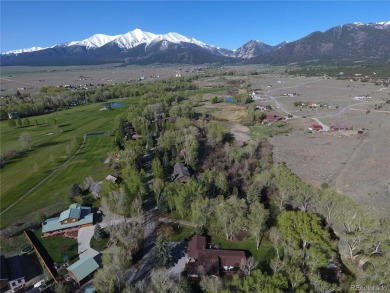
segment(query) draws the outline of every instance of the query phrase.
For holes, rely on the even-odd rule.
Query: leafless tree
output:
[[[240,270],[246,275],[250,276],[252,270],[256,268],[258,265],[257,261],[252,257],[250,257],[246,259],[242,259],[240,265]]]
[[[19,139],[23,149],[32,150],[33,142],[32,138],[30,134],[26,132],[25,132],[20,135]]]

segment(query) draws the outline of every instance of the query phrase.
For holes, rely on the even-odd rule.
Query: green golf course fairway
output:
[[[12,149],[21,150],[19,138],[22,133],[27,132],[31,135],[33,142],[33,150],[23,152],[17,157],[5,165],[0,172],[1,191],[0,195],[1,229],[11,224],[40,209],[65,200],[70,195],[70,188],[73,183],[82,183],[87,176],[91,176],[97,180],[101,180],[109,173],[109,169],[103,162],[108,152],[113,150],[111,136],[88,136],[85,144],[79,153],[39,187],[18,202],[8,210],[2,213],[6,209],[32,188],[47,177],[54,170],[70,158],[79,148],[82,143],[84,134],[88,133],[109,131],[113,129],[114,118],[127,110],[128,106],[138,101],[130,98],[119,100],[124,106],[111,110],[99,111],[102,107],[101,103],[83,105],[53,113],[29,118],[32,125],[36,119],[39,125],[19,128],[9,127],[7,120],[0,123],[0,129],[1,152],[4,153]],[[53,125],[53,119],[57,120],[57,125]]]

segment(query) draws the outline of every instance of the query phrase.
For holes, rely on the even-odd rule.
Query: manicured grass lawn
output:
[[[0,139],[2,152],[12,149],[20,149],[19,137],[22,132],[30,132],[34,142],[34,150],[23,153],[1,169],[1,193],[0,197],[1,203],[0,210],[3,210],[43,179],[77,150],[85,133],[109,131],[113,129],[114,123],[114,117],[126,111],[128,106],[136,102],[136,99],[123,99],[118,102],[126,105],[111,111],[99,111],[101,103],[79,106],[66,110],[36,117],[29,117],[31,124],[36,119],[40,123],[38,127],[32,126],[21,128],[10,128],[6,120],[0,123]],[[17,220],[38,209],[63,200],[68,196],[70,185],[74,183],[81,183],[86,177],[90,175],[99,180],[108,171],[103,163],[107,153],[112,150],[112,141],[110,137],[101,136],[97,137],[88,137],[87,143],[84,148],[65,168],[54,175],[40,187],[1,216],[1,229]],[[62,132],[58,133],[53,125],[47,125],[46,122],[54,118],[57,120]],[[72,140],[76,140],[76,145],[71,149]]]
[[[6,226],[26,215],[43,207],[60,202],[64,203],[63,208],[65,208],[72,184],[77,183],[82,186],[82,183],[86,177],[91,176],[96,180],[103,180],[110,171],[109,166],[103,163],[108,153],[112,148],[112,142],[111,137],[103,136],[90,136],[80,153],[72,160],[68,163],[66,167],[52,176],[42,185],[17,204],[12,210],[8,211],[2,219],[2,226]]]
[[[275,251],[271,242],[266,238],[264,238],[258,250],[256,248],[256,244],[255,240],[249,239],[245,239],[241,241],[227,241],[223,236],[211,235],[211,243],[220,243],[222,249],[248,250],[259,264],[260,268],[263,270],[268,270],[270,261],[275,255]]]
[[[261,137],[270,137],[285,134],[290,132],[289,126],[286,124],[279,122],[275,123],[271,124],[273,125],[268,126],[265,124],[250,126],[250,135],[252,138]]]
[[[41,229],[33,231],[34,233],[39,240],[45,248],[50,256],[54,262],[59,263],[64,263],[64,257],[67,256],[71,260],[78,256],[78,244],[77,240],[70,239],[59,236],[43,239],[41,237]]]
[[[173,242],[180,242],[190,238],[190,236],[193,235],[195,229],[196,228],[187,226],[174,224],[171,226],[174,227],[174,231],[172,235],[169,236],[168,241]]]

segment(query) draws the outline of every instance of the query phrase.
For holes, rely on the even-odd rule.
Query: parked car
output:
[[[45,280],[42,280],[38,281],[35,285],[34,283],[34,288],[39,288],[45,286]]]

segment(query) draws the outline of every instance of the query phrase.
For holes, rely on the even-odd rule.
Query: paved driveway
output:
[[[100,253],[90,247],[90,241],[94,234],[95,225],[92,226],[84,227],[79,229],[78,234],[78,239],[77,237],[78,243],[78,250],[79,258],[81,258],[89,256],[94,257]]]

